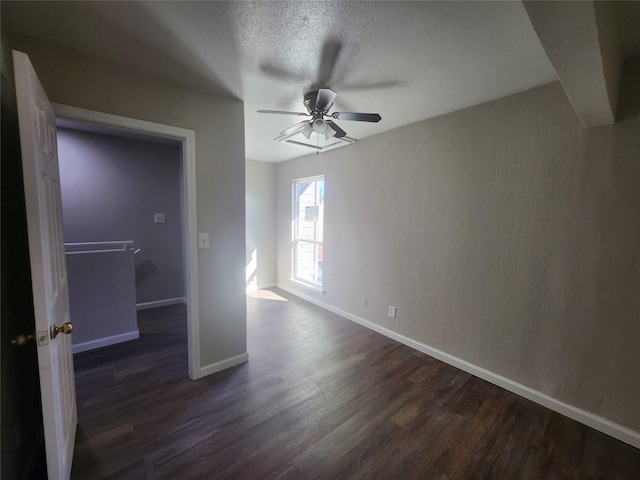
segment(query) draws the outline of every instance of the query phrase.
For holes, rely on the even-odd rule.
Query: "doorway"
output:
[[[73,354],[140,338],[136,310],[185,303],[184,285],[181,177],[182,165],[181,143],[172,139],[160,139],[146,135],[123,137],[120,133],[90,124],[57,120],[58,151],[69,296],[73,328]]]
[[[113,135],[134,138],[147,138],[152,137],[159,141],[176,142],[181,146],[182,160],[181,178],[182,254],[184,270],[183,280],[187,311],[187,325],[189,377],[193,379],[199,378],[199,350],[197,270],[195,184],[195,156],[194,152],[195,136],[194,131],[134,119],[57,104],[52,104],[59,123],[66,126],[83,124],[83,128],[98,131],[107,131]]]

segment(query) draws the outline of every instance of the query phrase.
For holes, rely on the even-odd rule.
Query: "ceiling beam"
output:
[[[565,91],[575,110],[585,127],[593,127],[611,124],[615,121],[622,62],[616,31],[615,17],[612,6],[605,2],[582,1],[578,2],[532,1],[523,1],[525,9],[547,55],[552,64]]]

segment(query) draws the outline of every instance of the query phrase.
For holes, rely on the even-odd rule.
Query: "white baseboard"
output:
[[[255,291],[264,290],[277,287],[276,283],[268,283],[264,284],[255,285],[257,284],[251,284],[246,287],[246,293],[255,292]]]
[[[140,335],[138,330],[137,330],[107,337],[72,345],[72,353],[74,354],[107,346],[132,340],[138,339]]]
[[[246,352],[245,353],[216,362],[205,366],[200,368],[198,374],[197,378],[201,378],[205,376],[210,375],[234,366],[244,363],[248,362],[249,356]]]
[[[640,433],[613,422],[605,418],[563,402],[550,396],[454,356],[425,344],[412,339],[321,301],[311,296],[283,284],[278,283],[277,287],[305,300],[408,346],[516,394],[597,430],[632,446],[640,449]]]
[[[178,298],[173,298],[161,300],[157,301],[147,302],[136,304],[136,310],[141,310],[166,306],[178,304],[186,304],[186,297],[176,297]]]

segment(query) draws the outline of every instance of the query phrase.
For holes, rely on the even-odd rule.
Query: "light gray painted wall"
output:
[[[245,237],[245,197],[244,118],[242,101],[202,93],[171,83],[58,50],[35,40],[16,37],[14,47],[28,54],[50,100],[62,104],[189,129],[195,131],[197,226],[199,232],[209,232],[211,236],[211,248],[198,250],[200,365],[204,367],[246,353]]]
[[[276,225],[275,176],[275,164],[247,159],[246,164],[246,252],[247,274],[247,289],[252,289],[276,285],[276,248],[275,241]]]
[[[181,184],[181,147],[97,133],[58,128],[58,145],[63,207],[65,242],[83,242],[132,240],[140,252],[135,255],[136,277],[136,304],[185,297],[182,246]],[[166,224],[154,223],[154,213],[165,213]]]
[[[302,289],[290,281],[291,182],[294,178],[325,174],[325,202],[324,295],[309,289],[303,293],[336,307],[626,427],[640,432],[640,322],[637,315],[640,310],[640,115],[611,126],[584,130],[558,82],[365,139],[357,144],[277,165],[278,282],[291,289]],[[387,305],[397,306],[397,319],[387,317]]]

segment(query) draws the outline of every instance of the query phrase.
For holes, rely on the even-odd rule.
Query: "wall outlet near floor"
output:
[[[163,224],[166,223],[165,216],[165,214],[156,213],[155,215],[154,213],[154,222]]]
[[[394,306],[389,306],[388,309],[388,316],[394,318],[396,317],[396,307]]]

